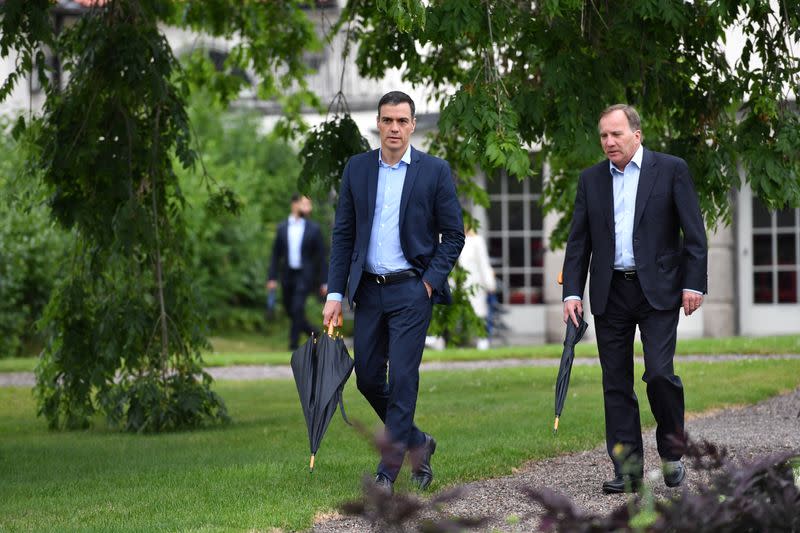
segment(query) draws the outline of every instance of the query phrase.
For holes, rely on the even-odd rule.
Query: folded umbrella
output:
[[[579,321],[577,328],[571,319],[567,319],[566,331],[563,350],[555,388],[555,418],[553,432],[556,433],[558,429],[559,421],[564,405],[568,388],[572,366],[573,366],[575,345],[580,341],[588,326],[581,316],[577,314]]]
[[[315,456],[337,406],[340,406],[343,418],[349,424],[344,409],[342,396],[343,388],[353,369],[354,363],[347,350],[339,329],[331,322],[327,331],[318,336],[312,335],[305,344],[296,350],[291,357],[291,365],[307,427],[311,454],[309,469],[313,472]],[[340,316],[338,328],[341,328],[342,320]]]
[[[265,305],[265,310],[266,316],[268,320],[272,320],[274,318],[277,298],[275,289],[268,289]]]

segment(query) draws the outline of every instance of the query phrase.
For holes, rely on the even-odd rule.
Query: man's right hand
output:
[[[275,290],[277,287],[277,281],[275,280],[268,280],[266,286],[268,290]]]
[[[334,300],[328,300],[325,304],[322,312],[323,316],[323,324],[326,328],[333,319],[334,324],[338,324],[339,320],[342,315],[342,302]]]
[[[571,319],[576,327],[580,326],[579,325],[578,315],[582,317],[583,313],[582,305],[582,301],[577,299],[572,299],[564,301],[564,314],[563,319],[566,324],[567,320]]]

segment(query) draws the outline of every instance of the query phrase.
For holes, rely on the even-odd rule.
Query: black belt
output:
[[[413,269],[408,269],[400,271],[384,274],[376,274],[368,272],[363,272],[362,278],[369,281],[373,281],[379,285],[385,285],[394,283],[408,279],[418,277],[417,271]]]
[[[636,280],[638,276],[636,270],[625,270],[627,271],[619,270],[614,270],[614,274],[621,276],[627,281],[631,281]]]

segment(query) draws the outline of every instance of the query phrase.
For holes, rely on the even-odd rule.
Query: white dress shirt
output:
[[[298,270],[302,268],[302,255],[301,250],[305,227],[305,219],[290,215],[288,219],[287,233],[288,255],[288,265],[290,269]]]

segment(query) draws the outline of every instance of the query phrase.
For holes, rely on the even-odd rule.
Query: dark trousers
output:
[[[304,332],[310,336],[313,330],[305,315],[305,305],[310,289],[304,278],[302,270],[298,270],[290,269],[287,273],[282,289],[282,302],[291,322],[289,338],[289,347],[293,350],[298,347],[300,333]]]
[[[607,448],[614,464],[615,474],[630,473],[639,477],[642,473],[643,448],[638,401],[634,389],[633,345],[636,326],[639,325],[644,351],[645,372],[643,376],[651,409],[657,424],[656,437],[659,455],[665,460],[678,460],[681,456],[669,443],[668,435],[682,434],[684,429],[684,398],[682,381],[674,373],[673,365],[679,309],[662,311],[654,309],[646,300],[638,279],[626,280],[622,274],[614,273],[605,314],[595,316],[597,342],[602,370]]]
[[[419,381],[419,367],[423,353],[425,337],[432,316],[432,304],[421,278],[410,278],[388,285],[379,285],[372,280],[362,279],[355,296],[354,336],[355,368],[358,388],[384,423],[389,441],[382,451],[382,457],[377,472],[395,480],[401,467],[405,451],[422,445],[425,439],[424,434],[414,424]]]

